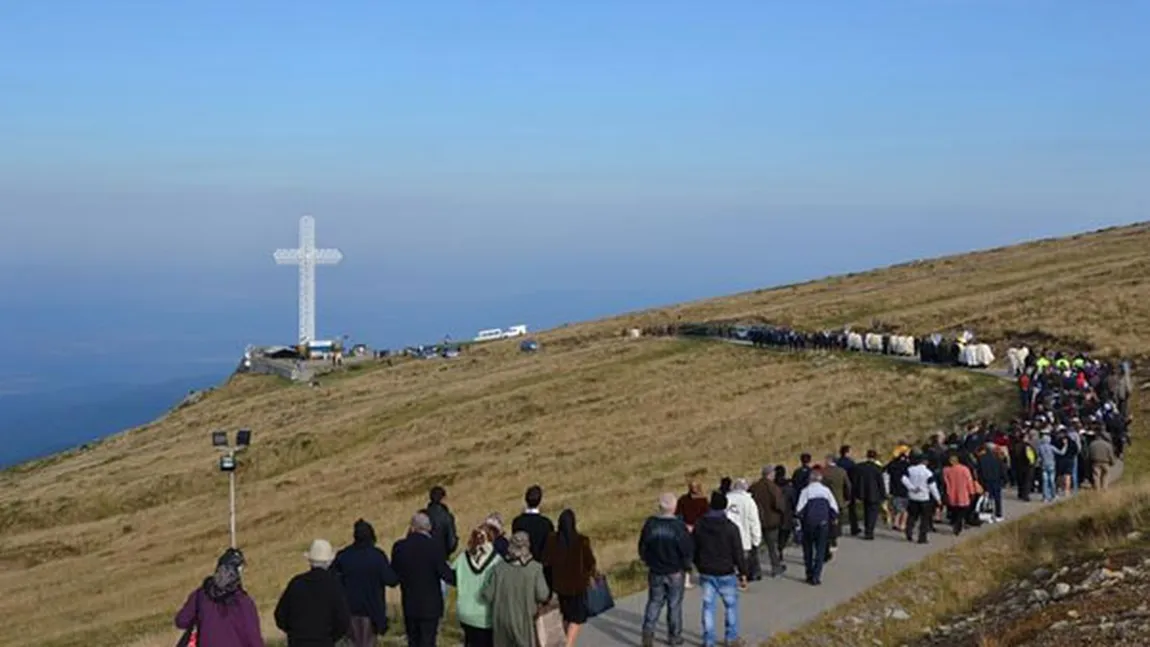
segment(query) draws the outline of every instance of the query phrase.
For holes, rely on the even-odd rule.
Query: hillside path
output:
[[[777,634],[796,629],[813,620],[820,614],[850,600],[854,597],[931,555],[945,550],[997,526],[989,524],[966,530],[960,538],[954,537],[946,524],[937,524],[938,532],[932,533],[927,546],[909,542],[900,534],[881,526],[876,532],[876,541],[868,542],[847,536],[839,540],[840,547],[833,561],[825,566],[822,586],[812,587],[803,582],[804,571],[800,546],[791,545],[784,556],[788,571],[780,578],[751,583],[749,590],[740,594],[739,607],[740,636],[753,646]],[[580,636],[579,644],[597,647],[636,646],[640,644],[642,620],[647,598],[646,591],[617,600],[615,609],[590,621]],[[683,609],[684,635],[687,645],[702,645],[700,594],[697,587],[686,592]],[[1015,493],[1007,492],[1004,497],[1006,523],[1035,512],[1048,505],[1033,497],[1029,503],[1018,500]],[[657,644],[666,644],[665,613],[656,632]],[[716,619],[720,640],[723,614],[720,603]],[[1122,467],[1120,463],[1111,474],[1111,482],[1121,475]]]
[[[954,537],[946,524],[937,524],[940,532],[932,533],[928,545],[908,542],[903,535],[881,526],[876,532],[876,541],[867,542],[847,536],[842,538],[835,559],[825,566],[822,586],[814,587],[805,584],[801,548],[792,544],[784,556],[788,571],[780,578],[751,583],[749,590],[740,594],[739,607],[740,636],[750,645],[759,644],[775,635],[796,629],[813,620],[822,613],[844,603],[931,555],[945,550],[997,526],[990,524],[966,530],[960,538]],[[579,644],[591,647],[638,646],[641,642],[641,628],[647,597],[646,591],[616,600],[617,607],[612,611],[591,620],[580,635]],[[683,607],[684,637],[687,645],[702,645],[700,589],[695,588],[686,592]],[[1035,512],[1048,505],[1041,502],[1041,495],[1027,503],[1017,499],[1016,492],[1009,491],[1004,494],[1004,511],[1007,522]],[[665,644],[666,626],[664,613],[656,632],[656,644]],[[991,369],[973,369],[1005,379],[1012,379],[1007,371]],[[716,629],[721,642],[723,609],[719,603],[716,614]],[[1111,482],[1120,477],[1123,468],[1120,463],[1111,473]],[[737,340],[723,340],[740,345],[751,345]],[[916,361],[916,358],[898,358],[887,356],[897,360]]]

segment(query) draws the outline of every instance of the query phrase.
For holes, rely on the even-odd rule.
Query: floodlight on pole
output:
[[[237,434],[235,447],[229,443],[229,435],[227,431],[213,431],[211,435],[213,447],[222,453],[218,463],[220,471],[229,474],[229,526],[230,546],[236,549],[236,471],[238,464],[236,454],[247,448],[251,442],[252,433],[250,429],[240,429]]]

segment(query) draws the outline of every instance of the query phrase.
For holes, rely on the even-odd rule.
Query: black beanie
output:
[[[728,498],[721,492],[717,491],[712,493],[710,501],[710,510],[726,510],[728,506]]]

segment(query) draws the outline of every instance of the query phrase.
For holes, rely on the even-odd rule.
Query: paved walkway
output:
[[[985,525],[965,531],[961,538],[955,538],[946,524],[940,524],[938,533],[932,534],[928,545],[907,542],[902,534],[883,528],[876,531],[876,541],[866,542],[850,537],[842,538],[835,559],[825,567],[822,587],[811,587],[804,582],[801,548],[792,545],[785,556],[789,571],[777,579],[768,579],[750,584],[750,590],[741,594],[739,608],[740,636],[753,646],[777,634],[798,628],[816,618],[820,614],[849,600],[934,553],[944,551],[969,538],[986,532],[996,525]],[[641,626],[647,596],[645,592],[617,600],[616,609],[590,621],[580,637],[579,644],[591,647],[633,646],[641,644]],[[700,589],[687,591],[684,603],[684,637],[689,645],[702,645]],[[1004,505],[1007,522],[1037,511],[1046,505],[1037,500],[1022,502],[1009,492],[1005,496]],[[657,645],[666,638],[665,617],[657,630]],[[722,636],[722,608],[720,603],[716,616],[718,634]],[[983,369],[979,371],[1011,379],[1005,371]],[[1110,476],[1112,482],[1121,475],[1122,470],[1119,464]],[[742,345],[751,345],[737,340],[723,340]]]
[[[740,594],[740,635],[753,646],[777,634],[795,629],[929,556],[996,527],[990,524],[966,530],[960,538],[953,537],[948,526],[938,523],[939,532],[932,534],[928,545],[907,542],[902,534],[883,528],[876,531],[876,541],[866,542],[850,537],[840,539],[840,547],[834,560],[825,567],[822,586],[813,587],[804,583],[801,548],[791,545],[784,556],[789,570],[780,578],[751,583],[749,591]],[[640,644],[642,620],[646,601],[646,592],[619,599],[614,610],[590,621],[580,637],[580,644],[597,647],[631,646]],[[684,605],[684,637],[689,645],[702,645],[700,589],[687,590]],[[1003,503],[1007,522],[1037,511],[1047,505],[1036,499],[1024,503],[1008,492]],[[665,619],[661,619],[656,641],[661,645],[666,636]],[[721,639],[722,608],[720,603],[716,620]],[[1118,478],[1122,471],[1120,463],[1111,474],[1111,481]]]

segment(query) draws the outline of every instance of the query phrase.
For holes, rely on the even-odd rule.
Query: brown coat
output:
[[[836,465],[823,466],[822,472],[823,474],[823,483],[834,495],[840,511],[845,510],[850,500],[850,485],[848,475],[846,470]]]
[[[571,547],[566,547],[560,542],[558,532],[553,532],[546,539],[542,559],[543,564],[551,569],[553,591],[557,594],[565,596],[575,596],[584,594],[588,589],[593,575],[596,571],[596,561],[591,549],[589,538],[579,533],[577,540]]]
[[[775,530],[783,526],[783,523],[788,511],[788,504],[781,489],[770,478],[761,478],[752,485],[749,490],[758,507],[761,524],[764,530]]]

